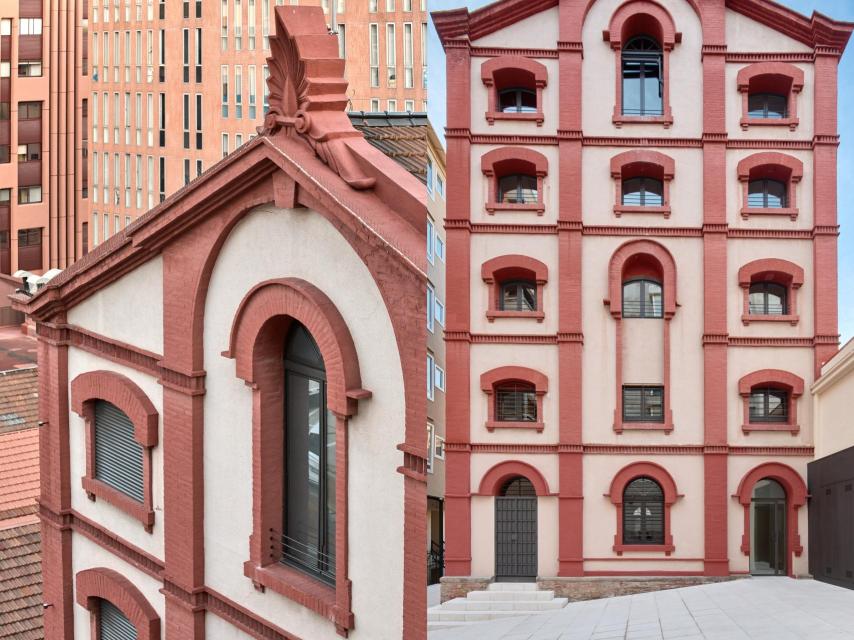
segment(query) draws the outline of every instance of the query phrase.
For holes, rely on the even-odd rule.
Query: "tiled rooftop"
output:
[[[0,434],[12,432],[37,426],[38,404],[38,372],[36,367],[30,366],[26,368],[0,371]]]
[[[428,131],[429,123],[425,113],[352,112],[348,114],[354,127],[361,132],[370,144],[397,162],[422,182],[426,184],[426,169],[428,142]]]
[[[36,521],[36,499],[39,493],[39,428],[28,428],[22,430],[0,434],[0,529],[7,528]]]
[[[37,340],[33,337],[22,333],[19,326],[1,326],[0,331],[0,372],[8,370],[33,367],[37,361]]]
[[[0,530],[0,639],[29,640],[42,640],[44,636],[42,619],[43,611],[40,540],[40,526],[37,522],[21,526]]]

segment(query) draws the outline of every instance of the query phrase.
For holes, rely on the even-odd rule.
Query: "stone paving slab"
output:
[[[753,578],[647,593],[573,603],[558,611],[530,616],[516,617],[429,632],[429,640],[854,640],[854,591],[811,580],[796,580],[789,578]]]

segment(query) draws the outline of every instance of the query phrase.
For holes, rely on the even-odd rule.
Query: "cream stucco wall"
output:
[[[812,387],[811,392],[814,410],[813,414],[815,435],[815,457],[821,458],[854,446],[854,416],[851,409],[854,392],[854,340],[847,343],[834,358],[823,366],[821,376]]]
[[[155,520],[152,534],[147,533],[141,523],[123,511],[103,500],[89,501],[80,481],[86,472],[85,421],[72,410],[69,414],[70,475],[71,483],[71,507],[78,513],[95,522],[109,524],[109,528],[113,533],[129,543],[162,560],[164,555],[163,500],[163,457],[161,444],[152,449],[152,504],[155,515]],[[163,442],[163,399],[162,388],[155,379],[147,375],[71,346],[68,357],[69,384],[80,374],[100,370],[112,371],[125,376],[138,385],[155,406],[159,414],[158,443]]]
[[[670,99],[674,121],[671,128],[665,130],[659,124],[633,124],[624,126],[625,134],[656,137],[700,137],[702,130],[702,111],[696,107],[703,102],[702,89],[702,74],[696,71],[702,48],[702,30],[699,18],[687,0],[673,0],[665,4],[675,23],[676,31],[682,32],[682,42],[676,45],[669,57]],[[582,121],[585,136],[611,136],[620,130],[611,122],[616,98],[616,68],[615,57],[609,43],[603,40],[602,32],[608,29],[612,16],[624,0],[597,0],[590,9],[583,25],[582,36],[584,55],[582,66],[582,94],[584,98]]]
[[[725,15],[726,27],[725,36],[729,52],[764,52],[769,50],[769,43],[773,42],[773,48],[775,52],[797,52],[812,53],[812,48],[777,31],[735,11],[727,9]]]
[[[664,380],[664,367],[663,346],[664,320],[642,319],[623,319],[622,371],[624,384],[662,384]]]
[[[585,262],[582,277],[583,314],[584,330],[582,405],[584,442],[634,444],[649,441],[649,434],[628,432],[618,435],[613,430],[615,400],[615,367],[616,323],[602,299],[609,298],[608,267],[612,254],[629,239],[623,237],[585,236],[583,248]],[[702,240],[693,238],[668,238],[657,240],[673,254],[677,269],[677,300],[680,305],[670,323],[671,341],[671,381],[679,390],[671,394],[674,430],[668,437],[668,443],[699,443],[703,441],[703,355],[701,338],[703,330],[703,289],[693,284],[703,281]]]
[[[375,393],[371,399],[360,403],[358,415],[349,422],[350,445],[349,502],[349,548],[359,552],[350,554],[349,578],[353,581],[353,610],[358,624],[351,634],[353,640],[401,637],[402,628],[403,546],[403,476],[395,472],[401,457],[395,446],[403,438],[404,410],[402,371],[391,323],[377,287],[368,270],[341,235],[324,217],[310,210],[288,210],[261,206],[240,222],[226,240],[213,271],[206,301],[204,354],[208,380],[204,406],[206,584],[273,623],[301,637],[331,640],[338,637],[333,626],[326,619],[269,590],[261,595],[243,574],[243,562],[249,558],[248,542],[252,527],[251,390],[235,376],[234,361],[220,355],[227,347],[234,314],[241,300],[256,283],[279,277],[299,277],[315,285],[331,299],[349,327],[358,354],[363,386]],[[348,287],[341,287],[341,273],[347,273]]]
[[[110,338],[159,354],[163,353],[163,266],[161,257],[157,256],[123,276],[120,280],[102,289],[95,295],[72,307],[67,315],[69,323]]]
[[[72,535],[71,553],[72,575],[76,576],[80,572],[88,569],[105,568],[114,570],[129,580],[142,594],[157,613],[161,623],[161,637],[165,637],[165,606],[164,597],[160,592],[162,585],[160,581],[151,577],[107,550],[78,533]],[[74,623],[74,637],[78,640],[88,639],[92,637],[90,614],[85,608],[77,603],[75,594],[73,607]],[[76,590],[76,582],[72,589]],[[219,636],[214,639],[220,640]]]
[[[651,226],[698,227],[702,225],[703,211],[703,155],[701,149],[683,148],[648,148],[673,158],[675,165],[675,174],[670,183],[670,197],[671,217],[666,221],[661,214],[630,213],[617,217],[613,210],[616,198],[616,185],[611,173],[610,163],[612,158],[628,150],[624,147],[584,146],[582,152],[582,208],[585,224],[592,225]]]
[[[540,12],[493,33],[473,41],[473,46],[484,47],[504,47],[511,46],[515,48],[545,48],[554,47],[559,37],[559,11],[557,7]]]

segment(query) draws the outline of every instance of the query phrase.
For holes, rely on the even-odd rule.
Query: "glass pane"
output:
[[[521,90],[520,101],[520,111],[525,112],[537,112],[537,103],[536,92],[528,90]]]
[[[335,572],[335,562],[336,508],[336,427],[337,423],[336,417],[331,411],[327,410],[326,439],[326,455],[325,460],[326,484],[324,488],[325,500],[325,546],[324,553],[328,556],[324,558],[326,565],[325,570],[331,573]]]
[[[623,284],[623,317],[630,318],[636,318],[641,317],[641,303],[642,281],[633,281]]]
[[[777,95],[767,95],[767,118],[774,119],[781,119],[787,117],[787,99],[785,96]]]
[[[765,180],[757,180],[755,181],[751,181],[748,186],[748,207],[755,208],[762,208],[766,207],[765,190]]]
[[[511,311],[520,310],[521,304],[519,293],[519,287],[516,283],[504,284],[502,288],[501,310]]]
[[[517,90],[504,90],[499,93],[499,110],[502,112],[517,112]]]
[[[768,418],[777,421],[784,421],[787,417],[787,394],[780,392],[768,392]]]
[[[518,203],[518,185],[519,181],[516,175],[502,177],[499,181],[499,194],[498,198],[499,202],[510,203]]]
[[[748,117],[753,118],[765,118],[766,94],[750,94],[748,98]]]
[[[643,70],[644,79],[643,82],[643,115],[663,115],[662,88],[660,74],[660,65],[656,62],[645,62]]]
[[[645,178],[643,181],[643,206],[663,206],[663,185],[661,181],[649,178]]]
[[[772,285],[768,287],[766,313],[769,315],[782,315],[786,313],[785,290],[781,291],[782,287]]]
[[[519,178],[519,189],[521,198],[521,202],[530,204],[537,202],[537,178],[533,176],[521,175]]]
[[[767,478],[757,482],[754,488],[752,496],[754,498],[772,498],[785,499],[786,495],[785,491],[777,481]]]
[[[526,421],[535,422],[537,418],[537,412],[536,393],[530,389],[514,387],[501,388],[496,391],[496,420],[501,421]]]
[[[320,494],[320,426],[321,383],[299,374],[288,371],[286,385],[286,482],[285,556],[290,560],[310,570],[318,570],[317,545],[319,536]]]
[[[623,411],[624,419],[629,420],[640,420],[642,416],[642,389],[638,387],[624,387],[623,392]]]
[[[769,208],[782,208],[787,206],[786,201],[786,185],[781,182],[770,180],[766,181],[767,187],[767,202],[766,206]]]
[[[662,418],[663,414],[662,409],[662,394],[660,389],[646,389],[644,392],[645,399],[644,406],[644,414],[645,418],[651,421],[656,421]]]
[[[523,307],[525,311],[535,311],[537,306],[536,299],[536,286],[529,284],[521,285]]]
[[[749,295],[749,310],[750,314],[765,315],[766,313],[765,296],[764,288],[760,288],[759,290],[754,290],[754,287],[751,287],[751,291]]]
[[[641,94],[641,69],[642,63],[629,59],[624,59],[623,63],[622,112],[625,115],[640,115],[642,103]]]
[[[625,206],[641,206],[642,202],[642,178],[631,178],[633,179],[624,180],[622,187],[622,204]]]
[[[647,281],[645,284],[645,296],[644,317],[662,317],[662,286],[656,283]]]
[[[762,392],[755,392],[750,394],[749,405],[749,415],[751,421],[758,420],[762,420],[765,416],[765,394]]]

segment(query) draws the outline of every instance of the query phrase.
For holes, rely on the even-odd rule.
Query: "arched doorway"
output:
[[[786,536],[787,526],[786,517],[787,505],[785,489],[778,481],[768,478],[764,478],[756,483],[753,490],[751,501],[750,536],[751,536],[750,571],[752,575],[787,575],[787,543]]]
[[[497,581],[533,581],[537,574],[537,495],[534,486],[526,477],[515,476],[508,479],[495,497],[495,573]]]

